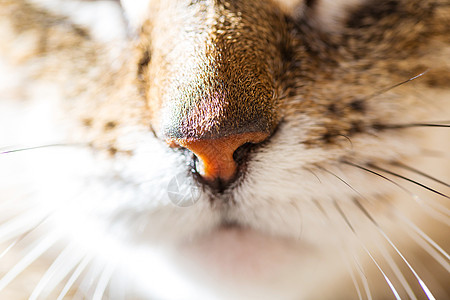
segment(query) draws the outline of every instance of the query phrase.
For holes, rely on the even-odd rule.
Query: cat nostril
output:
[[[233,154],[233,158],[237,165],[241,165],[245,160],[247,158],[248,154],[255,144],[253,143],[247,142],[236,149]]]
[[[225,182],[231,181],[236,174],[237,170],[237,162],[242,161],[242,157],[247,147],[244,145],[251,143],[253,144],[263,142],[270,134],[262,132],[251,132],[249,133],[243,133],[215,139],[203,139],[189,138],[167,139],[167,143],[172,147],[183,147],[188,149],[195,154],[199,161],[197,165],[197,171],[206,181],[211,182],[218,180]]]

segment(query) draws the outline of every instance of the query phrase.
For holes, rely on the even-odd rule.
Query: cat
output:
[[[449,299],[449,190],[450,2],[443,0],[222,0],[74,1],[0,0],[0,232],[0,299]]]

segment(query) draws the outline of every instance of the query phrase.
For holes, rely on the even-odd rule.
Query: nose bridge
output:
[[[215,139],[247,132],[261,132],[270,133],[275,127],[278,119],[276,90],[274,73],[279,55],[276,48],[277,39],[270,28],[275,21],[266,16],[271,14],[266,6],[254,7],[252,13],[246,13],[247,6],[238,1],[222,3],[222,1],[206,1],[207,5],[204,9],[197,9],[194,13],[170,30],[178,31],[174,35],[179,39],[166,44],[173,49],[165,49],[157,53],[152,53],[152,61],[156,57],[164,61],[170,61],[163,70],[156,70],[154,76],[159,82],[150,87],[157,91],[150,94],[161,101],[158,113],[159,126],[155,126],[165,138],[182,138]],[[265,18],[254,15],[265,12]],[[155,43],[163,45],[164,43],[160,41]],[[259,2],[251,1],[253,5]]]
[[[177,92],[171,93],[176,97],[169,100],[163,109],[163,128],[165,137],[172,138],[186,138],[213,139],[248,132],[272,132],[277,115],[273,84],[270,79],[251,70],[244,74],[239,66],[224,65],[219,62],[214,66],[215,70],[197,73],[197,80],[177,82]]]

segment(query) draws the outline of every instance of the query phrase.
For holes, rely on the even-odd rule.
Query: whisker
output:
[[[369,283],[367,278],[364,273],[363,269],[359,261],[355,258],[355,263],[357,267],[357,270],[361,279],[365,292],[368,299],[368,300],[372,300],[372,295],[369,287]]]
[[[450,124],[438,124],[438,122],[434,123],[417,123],[397,124],[381,124],[379,123],[374,125],[374,129],[375,128],[379,130],[392,129],[398,129],[416,127],[435,127],[446,128],[450,128]],[[449,121],[446,121],[442,123],[449,123]]]
[[[125,300],[129,299],[129,297],[127,298],[128,291],[130,290],[129,288],[129,284],[119,276],[114,276],[114,273],[109,283],[108,287],[107,296],[109,296],[105,298],[109,299],[120,300]]]
[[[355,275],[354,269],[351,265],[350,256],[348,252],[353,252],[353,248],[349,248],[347,243],[343,240],[349,235],[343,233],[343,227],[337,225],[336,235],[333,235],[331,238],[335,239],[336,244],[338,245],[337,249],[339,250],[340,255],[345,263],[345,267],[346,267],[354,286],[359,299],[362,300],[363,298],[361,288],[359,283]],[[367,277],[366,277],[357,257],[352,253],[351,258],[352,256],[357,273],[361,279],[362,287],[366,295],[367,299],[371,300],[372,296],[370,290]],[[330,215],[327,212],[324,206],[320,202],[313,198],[312,201],[320,212],[323,214],[324,218],[321,218],[326,229],[335,226]]]
[[[26,255],[8,272],[0,279],[0,291],[2,290],[22,272],[46,251],[59,239],[59,235],[55,233],[49,235],[39,242],[32,246],[32,250]]]
[[[364,198],[366,198],[361,194],[347,182],[343,179],[334,173],[320,166],[317,166],[317,167],[330,174],[337,178],[339,180],[356,193],[361,197]]]
[[[339,136],[340,136],[346,139],[349,143],[351,147],[350,146],[350,151],[353,151],[354,147],[353,148],[353,143],[350,138],[351,137],[346,136],[348,135],[341,134],[336,135]]]
[[[426,74],[429,70],[428,69],[423,72],[408,79],[393,85],[376,92],[366,98],[365,99],[365,100],[369,100],[387,92],[395,88],[412,81]]]
[[[397,253],[405,263],[411,271],[419,283],[422,289],[425,293],[428,299],[435,299],[433,295],[427,286],[420,277],[414,269],[395,245],[385,233],[378,224],[369,213],[362,205],[357,198],[353,198],[353,202],[373,224],[383,237],[391,246]],[[349,222],[347,218],[336,202],[334,202],[338,209],[338,211],[342,216],[352,231],[356,234],[354,229]],[[376,175],[377,173],[361,166],[359,166],[349,162],[343,161],[343,162],[365,170]],[[378,176],[385,177],[379,173]],[[385,178],[391,182],[394,182],[387,178]],[[373,262],[379,267],[375,261]],[[380,269],[384,276],[384,272]],[[385,278],[387,281],[388,279],[386,276]],[[390,282],[388,280],[388,285]],[[369,256],[371,256],[369,252]]]
[[[357,238],[364,250],[368,255],[372,261],[376,266],[384,278],[386,282],[389,286],[394,295],[397,300],[401,300],[401,298],[398,293],[391,281],[382,269],[371,253],[363,243],[361,239],[358,235],[345,214],[336,201],[333,201],[334,204],[337,210],[353,233]]]
[[[115,268],[112,264],[108,264],[105,269],[102,273],[97,284],[97,286],[94,293],[92,297],[93,300],[100,300],[102,299],[105,292],[107,286],[111,278]]]
[[[6,150],[0,151],[0,155],[14,153],[19,152],[32,150],[45,148],[56,147],[72,147],[83,146],[87,146],[87,144],[73,143],[56,143],[54,144],[48,144],[36,146],[27,147],[17,148],[9,150]]]
[[[350,260],[346,250],[348,250],[344,241],[341,237],[338,240],[340,247],[338,247],[341,256],[344,262],[346,267],[354,286],[358,296],[358,299],[363,300],[361,289],[352,267],[350,264]],[[356,267],[355,268],[357,271],[360,278],[367,297],[367,299],[372,299],[371,293],[369,287],[367,278],[364,273],[362,269],[361,265],[356,256],[353,253],[352,257]]]
[[[357,198],[353,198],[353,202],[363,213],[374,225],[381,234],[384,237],[406,264],[418,281],[420,285],[429,299],[435,299],[431,292],[409,263],[394,244],[385,233],[380,226],[373,218],[366,209],[365,209]],[[419,232],[423,233],[422,237],[436,247],[436,249],[441,249],[443,254],[448,254],[435,243],[424,233],[416,227]],[[374,174],[382,177],[394,183],[392,180],[390,180],[382,175],[375,172],[371,170],[355,164],[349,163],[351,162],[346,162],[346,163],[360,168]],[[340,213],[343,213],[341,209],[339,209]],[[349,219],[343,218],[347,221]],[[400,187],[402,186],[395,184]],[[400,276],[403,277],[403,275]]]
[[[444,268],[450,273],[450,264],[447,262],[450,261],[450,255],[441,247],[430,237],[424,232],[400,211],[390,205],[389,209],[394,212],[396,217],[402,221],[403,223],[407,225],[409,230],[405,230],[406,233],[432,257]],[[442,257],[444,255],[445,259]]]
[[[89,269],[85,271],[87,272],[86,273],[83,277],[83,279],[79,285],[79,288],[76,293],[75,296],[76,299],[81,298],[87,298],[91,299],[95,291],[94,286],[95,282],[98,282],[99,278],[101,275],[103,268],[103,266],[104,262],[101,262],[97,260],[93,260],[91,265]]]
[[[305,170],[306,170],[312,174],[316,177],[319,183],[323,183],[322,182],[318,176],[311,170],[309,168],[305,168]]]
[[[23,240],[32,232],[43,223],[47,220],[48,216],[44,218],[34,226],[30,229],[23,233],[11,243],[8,246],[1,254],[0,252],[0,259],[6,255],[16,244]]]
[[[432,180],[445,186],[450,187],[450,184],[447,183],[436,178],[421,171],[412,167],[411,167],[399,162],[393,162],[392,165],[397,166],[401,168],[405,169],[418,174],[422,176]]]
[[[385,247],[380,244],[378,244],[378,250],[379,248],[381,254],[388,264],[389,266],[392,270],[404,289],[408,295],[410,299],[417,299],[417,298],[414,292],[396,263]]]
[[[448,259],[443,258],[434,248],[424,241],[424,239],[420,237],[417,233],[406,231],[409,236],[423,249],[438,263],[448,272],[450,272],[450,264],[448,263]]]
[[[403,190],[409,193],[409,191],[403,187],[387,177],[381,174],[369,169],[357,164],[344,160],[341,161],[341,162],[348,165],[358,168],[372,174],[380,177],[392,183]]]
[[[340,254],[344,261],[349,273],[357,293],[359,299],[363,299],[361,290],[352,268],[347,254],[349,250],[351,253],[354,248],[348,249],[347,245],[344,240],[344,236],[347,236],[341,234],[341,230],[337,230],[340,236],[336,235],[332,236],[337,239],[336,240],[340,247],[338,247]],[[362,286],[368,300],[372,300],[372,295],[370,289],[368,280],[360,263],[357,257],[353,253],[352,257],[355,264],[355,268],[361,280]],[[318,209],[322,212],[325,217],[324,221],[328,227],[333,226],[330,216],[326,211],[324,207],[315,199],[312,201],[317,205]]]
[[[4,251],[0,253],[0,259],[8,253],[20,240],[21,239],[17,239],[15,240],[7,246],[5,250]]]
[[[12,238],[19,236],[19,240],[21,235],[26,234],[30,232],[36,228],[46,220],[49,216],[49,214],[40,214],[36,210],[32,210],[23,214],[19,217],[15,217],[15,218],[5,223],[1,224],[0,229],[0,243],[6,242]]]
[[[77,256],[76,246],[70,245],[64,249],[58,256],[42,277],[34,289],[28,300],[35,300],[39,297],[43,299],[47,299],[50,292],[52,292],[55,288],[74,267],[79,264],[83,257],[79,252]],[[44,291],[45,288],[48,291]]]
[[[345,263],[347,270],[349,273],[352,281],[357,293],[358,297],[359,300],[362,300],[362,296],[360,288],[357,280],[356,279],[353,269],[349,263],[347,257],[344,255],[343,254],[341,249],[341,254]],[[356,259],[355,257],[354,259]]]
[[[391,240],[369,213],[355,197],[353,203],[357,204],[356,205],[368,218],[383,237],[391,246],[397,253],[405,263],[419,283],[422,289],[425,293],[428,299],[432,299],[435,300],[435,298],[425,283],[406,259],[400,251]]]
[[[402,221],[415,231],[417,235],[421,236],[420,237],[431,245],[439,252],[449,261],[450,261],[450,255],[432,239],[419,228],[412,222],[403,215],[398,213],[397,213]],[[450,269],[450,264],[449,267]]]
[[[434,218],[445,224],[450,226],[450,221],[449,217],[450,213],[446,212],[448,211],[444,206],[434,203],[436,204],[432,204],[438,208],[436,210],[431,204],[424,201],[417,195],[413,193],[407,189],[391,179],[379,173],[362,166],[352,163],[348,161],[342,160],[341,162],[348,165],[358,168],[386,180],[394,185],[400,189],[411,197],[420,205],[426,209],[425,211],[429,214]]]
[[[393,172],[383,168],[377,166],[372,163],[369,163],[368,166],[370,167],[389,174],[405,180],[415,184],[430,191],[448,199],[450,199],[450,197],[434,189],[427,186],[416,181],[399,174]]]
[[[85,256],[83,260],[79,263],[77,267],[68,280],[59,295],[57,299],[58,300],[63,300],[63,299],[67,294],[73,285],[91,261],[93,257],[91,256]]]

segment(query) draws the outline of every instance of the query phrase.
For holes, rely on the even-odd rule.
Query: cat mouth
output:
[[[224,220],[223,222],[219,224],[219,225],[216,229],[216,231],[226,230],[241,231],[250,230],[254,230],[242,225],[235,221]]]
[[[201,236],[182,245],[177,249],[183,253],[184,260],[185,258],[194,270],[203,265],[200,269],[205,269],[219,276],[227,276],[231,274],[245,274],[252,277],[266,277],[270,274],[281,272],[284,267],[290,264],[273,264],[270,258],[274,256],[278,257],[279,262],[292,255],[307,251],[304,244],[296,240],[284,237],[271,235],[249,227],[232,222],[224,222],[208,233]]]

